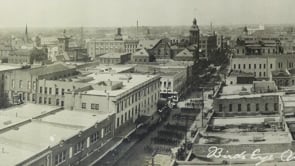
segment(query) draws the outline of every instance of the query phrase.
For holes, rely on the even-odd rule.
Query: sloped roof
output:
[[[142,48],[144,49],[142,49],[134,53],[133,56],[138,56],[149,57],[149,54],[146,49]]]
[[[156,40],[140,40],[138,44],[138,47],[136,48],[142,49],[143,48],[148,49],[152,49],[162,40],[158,39],[154,39]]]
[[[193,57],[193,54],[187,49],[185,49],[183,50],[176,55],[175,57]]]
[[[13,55],[22,56],[31,56],[32,50],[28,49],[21,49],[13,51],[9,54]]]
[[[28,71],[33,75],[44,75],[57,72],[68,70],[72,68],[72,67],[67,66],[61,63],[55,63],[57,64],[46,65],[48,66],[43,66],[31,69],[27,69],[31,71]]]

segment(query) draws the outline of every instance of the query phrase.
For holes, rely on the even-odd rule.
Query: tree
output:
[[[47,60],[47,50],[45,48],[43,49],[34,48],[31,53],[33,62],[34,60],[37,61],[42,61]]]

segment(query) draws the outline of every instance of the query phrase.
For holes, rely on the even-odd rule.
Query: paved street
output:
[[[150,133],[146,136],[141,141],[137,143],[114,165],[117,166],[139,166],[143,165],[146,161],[151,159],[152,155],[152,153],[145,152],[144,148],[145,146],[150,144],[151,142],[151,138],[157,135],[157,132],[163,128],[164,123],[163,123],[152,132]],[[201,127],[201,114],[198,114],[196,119],[197,119],[191,126],[190,130]],[[204,103],[204,110],[207,110],[211,108],[212,103],[212,99],[206,99]],[[201,92],[192,92],[190,96],[196,97],[201,95]],[[171,120],[171,116],[176,113],[179,112],[179,109],[175,110],[173,110],[170,115],[169,120]],[[190,134],[187,134],[188,141],[192,139]],[[204,94],[206,97],[205,93],[206,94],[213,93],[210,91],[205,91]],[[205,124],[207,123],[207,119],[205,117],[203,123]],[[179,102],[179,106],[183,104],[183,102]]]

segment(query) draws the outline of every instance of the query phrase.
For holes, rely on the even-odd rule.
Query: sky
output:
[[[84,26],[107,27],[130,26],[136,26],[136,20],[143,26],[158,26],[192,25],[192,19],[196,17],[199,25],[209,25],[211,21],[213,25],[218,25],[263,24],[295,24],[295,10],[293,9],[295,5],[295,0],[0,0],[0,27],[22,27],[26,24],[31,27],[47,27]]]

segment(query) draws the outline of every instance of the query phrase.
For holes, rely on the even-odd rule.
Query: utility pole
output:
[[[138,21],[137,19],[136,26],[136,37],[138,40]]]
[[[204,102],[204,89],[202,86],[202,103],[201,116],[201,125],[203,129],[203,116]]]

